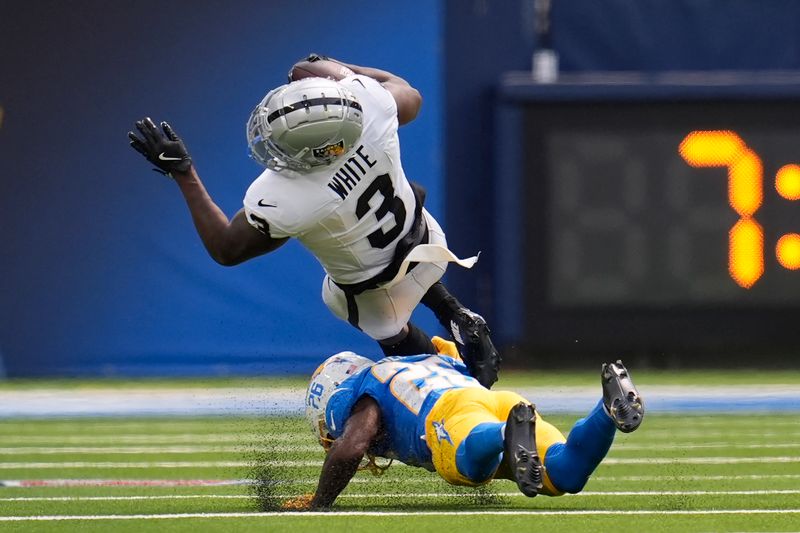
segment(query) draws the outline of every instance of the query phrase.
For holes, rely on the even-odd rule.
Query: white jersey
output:
[[[363,128],[361,137],[353,149],[332,165],[304,173],[288,170],[276,171],[267,169],[251,184],[244,198],[244,206],[248,221],[263,232],[265,223],[272,238],[296,237],[316,256],[331,279],[339,283],[352,284],[371,279],[385,269],[393,261],[397,242],[411,230],[415,215],[416,200],[401,164],[398,133],[397,107],[392,95],[375,80],[365,76],[356,75],[340,80],[357,98],[363,109]]]

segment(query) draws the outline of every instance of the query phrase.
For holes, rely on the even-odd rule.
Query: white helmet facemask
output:
[[[323,448],[328,449],[333,440],[326,421],[326,406],[340,384],[364,368],[372,365],[374,361],[351,352],[341,352],[327,359],[313,374],[305,398],[306,407],[305,414],[313,433],[318,439]]]
[[[252,112],[247,124],[247,135],[251,156],[262,165],[278,170],[287,168],[302,172],[310,171],[315,167],[329,165],[354,148],[361,135],[363,124],[362,108],[354,94],[348,89],[336,81],[324,78],[306,78],[279,87],[269,92]]]

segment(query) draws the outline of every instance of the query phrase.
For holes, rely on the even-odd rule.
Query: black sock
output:
[[[423,331],[409,322],[408,325],[409,330],[406,336],[400,341],[392,345],[386,345],[379,343],[385,356],[405,356],[425,354],[435,354],[438,352],[430,339]]]
[[[433,312],[442,326],[449,332],[451,331],[451,321],[456,312],[464,306],[446,289],[442,282],[435,282],[426,293],[420,301]]]

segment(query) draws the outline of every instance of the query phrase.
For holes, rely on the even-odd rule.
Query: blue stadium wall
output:
[[[177,375],[311,372],[325,356],[348,348],[377,356],[375,343],[331,315],[319,297],[323,272],[314,258],[294,242],[271,255],[234,268],[219,267],[206,255],[176,186],[156,172],[127,145],[126,132],[144,115],[170,122],[184,138],[210,193],[229,216],[239,210],[245,189],[261,170],[247,155],[244,129],[250,111],[269,89],[284,82],[289,65],[312,50],[356,63],[382,67],[408,78],[425,96],[421,117],[401,131],[406,173],[429,188],[429,210],[442,216],[440,111],[441,3],[435,0],[404,2],[349,1],[335,4],[316,0],[286,1],[156,1],[116,2],[81,0],[75,1],[0,2],[0,104],[6,111],[0,134],[0,348],[7,376],[69,375]],[[436,321],[424,311],[417,322],[435,332]]]
[[[447,281],[464,302],[492,318],[497,317],[496,283],[508,267],[493,264],[496,211],[494,207],[494,95],[502,72],[528,69],[536,41],[532,27],[534,0],[419,0],[407,2],[346,1],[338,4],[316,1],[157,2],[45,1],[0,3],[0,105],[6,110],[0,134],[0,336],[1,370],[10,376],[63,375],[187,375],[244,373],[305,373],[328,354],[348,348],[376,356],[375,344],[330,315],[319,298],[322,270],[308,253],[292,243],[272,255],[235,268],[221,268],[206,256],[175,185],[152,171],[127,145],[124,133],[144,114],[171,121],[186,141],[211,194],[229,215],[239,209],[243,191],[260,170],[246,155],[243,126],[251,109],[268,89],[282,82],[289,64],[311,50],[392,70],[410,79],[426,96],[422,116],[402,130],[406,172],[429,189],[429,209],[444,221],[452,249],[463,256],[481,249],[482,261],[470,272],[451,269]],[[800,4],[791,1],[713,0],[553,0],[553,40],[564,70],[797,69],[800,65],[797,26]],[[424,309],[414,320],[432,332],[439,332],[434,320]],[[493,325],[501,339],[503,324]]]

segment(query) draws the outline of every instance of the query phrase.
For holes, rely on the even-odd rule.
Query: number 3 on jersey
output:
[[[406,211],[405,206],[400,198],[396,196],[389,174],[382,174],[377,177],[365,190],[358,199],[355,214],[360,221],[370,210],[370,202],[377,193],[381,194],[383,198],[382,202],[374,214],[379,222],[389,213],[393,214],[395,225],[386,231],[381,227],[367,236],[372,247],[382,249],[392,243],[400,234],[404,226],[406,218]]]

